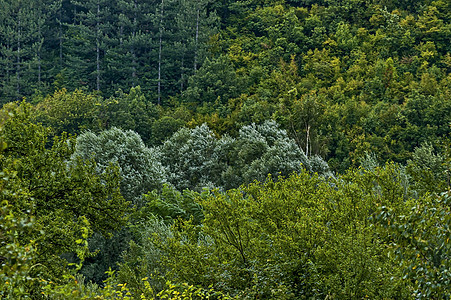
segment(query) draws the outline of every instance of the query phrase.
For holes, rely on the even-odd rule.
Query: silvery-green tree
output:
[[[274,177],[281,176],[287,176],[293,172],[299,172],[304,168],[310,171],[324,174],[328,169],[327,164],[320,158],[314,157],[314,165],[305,154],[297,145],[294,140],[290,138],[285,130],[281,129],[279,125],[274,121],[269,120],[259,125],[252,124],[242,127],[239,131],[239,135],[233,142],[234,146],[231,150],[234,154],[228,156],[236,158],[230,162],[228,170],[222,174],[223,185],[229,188],[233,188],[230,184],[235,180],[240,179],[241,183],[249,183],[255,180],[263,181],[270,174]]]
[[[119,168],[121,177],[121,192],[124,197],[135,205],[141,205],[142,194],[157,189],[161,188],[166,181],[166,171],[160,162],[160,155],[156,149],[146,147],[141,138],[136,132],[130,130],[126,131],[117,128],[114,128],[104,131],[97,135],[91,132],[86,132],[77,137],[77,142],[75,151],[73,158],[80,157],[87,159],[94,159],[97,165],[97,171],[102,174],[110,164],[117,164]]]
[[[270,174],[274,177],[287,176],[294,172],[299,172],[304,168],[311,172],[316,172],[321,175],[331,176],[327,163],[319,157],[315,156],[308,158],[295,142],[275,121],[267,121],[259,125],[252,124],[241,128],[237,137],[224,136],[220,139],[216,138],[212,131],[204,124],[193,129],[182,128],[163,144],[161,148],[162,156],[162,164],[167,167],[169,172],[168,179],[177,189],[200,189],[204,187],[214,187],[222,189],[230,189],[257,180],[263,181]]]
[[[74,154],[72,156],[73,161],[80,157],[84,159],[91,159],[95,161],[97,171],[100,175],[112,164],[119,166],[120,180],[120,191],[124,198],[129,201],[136,207],[141,207],[145,204],[142,195],[155,189],[160,190],[166,181],[166,171],[159,161],[159,152],[155,149],[146,147],[139,134],[131,130],[125,131],[114,127],[111,129],[103,131],[97,135],[88,131],[78,136]],[[96,233],[88,242],[91,251],[98,251],[97,255],[86,261],[81,272],[89,280],[99,283],[106,279],[105,272],[110,268],[116,269],[120,254],[127,249],[132,234],[127,228],[123,227],[113,235],[112,239],[108,239]]]
[[[218,158],[215,151],[217,139],[205,123],[204,124],[193,129],[183,128],[178,131],[161,146],[162,158],[162,164],[168,168],[168,179],[178,190],[191,189],[197,189],[208,186],[212,187],[216,185],[215,179],[221,170],[217,169],[221,167],[218,163]]]

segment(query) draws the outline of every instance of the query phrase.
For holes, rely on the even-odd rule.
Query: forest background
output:
[[[316,298],[352,299],[361,298],[450,298],[450,217],[451,47],[450,3],[446,1],[289,0],[284,1],[136,0],[43,0],[0,1],[0,32],[1,172],[0,294],[4,299],[37,298],[83,299],[191,297],[293,299]]]

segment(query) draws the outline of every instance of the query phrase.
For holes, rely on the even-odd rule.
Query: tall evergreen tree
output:
[[[179,0],[178,11],[176,17],[177,35],[176,40],[178,41],[173,48],[178,54],[180,79],[179,80],[180,90],[183,91],[186,86],[188,77],[195,73],[204,60],[206,55],[208,38],[215,33],[217,29],[218,19],[216,13],[207,11],[208,5],[213,1],[207,0],[196,1],[188,0]]]
[[[0,11],[0,64],[2,72],[0,73],[1,79],[1,85],[0,96],[3,103],[15,99],[14,92],[12,86],[12,77],[14,72],[13,67],[14,62],[13,61],[14,52],[13,45],[14,30],[13,21],[10,17],[12,10],[11,3],[5,0],[1,0],[0,5],[2,8]]]
[[[67,42],[71,47],[67,50],[71,52],[70,59],[82,67],[79,80],[79,84],[87,86],[100,92],[103,81],[104,66],[103,61],[106,48],[106,40],[108,35],[111,34],[111,22],[109,10],[110,3],[104,0],[92,0],[88,1],[72,1],[77,11],[75,15],[75,22],[71,27],[72,31]],[[74,70],[70,70],[72,74],[79,73]]]
[[[42,1],[37,1],[23,0],[19,1],[3,0],[0,4],[1,9],[0,18],[0,63],[2,67],[2,72],[0,75],[0,94],[2,98],[2,102],[16,100],[29,95],[42,86],[44,70],[42,56],[42,50],[45,38],[45,33],[46,21],[49,14],[48,0]]]

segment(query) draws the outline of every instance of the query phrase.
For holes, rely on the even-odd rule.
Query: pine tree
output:
[[[110,3],[105,0],[92,0],[88,1],[72,1],[76,9],[74,24],[71,26],[72,32],[67,41],[70,46],[70,57],[69,64],[71,60],[81,67],[81,75],[78,84],[87,85],[91,88],[100,91],[102,86],[103,80],[104,66],[103,61],[106,50],[106,38],[111,32],[111,22],[109,10]],[[73,74],[78,72],[71,70]]]

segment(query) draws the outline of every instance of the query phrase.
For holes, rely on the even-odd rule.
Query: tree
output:
[[[279,128],[279,125],[273,121],[267,121],[260,125],[243,126],[240,130],[237,142],[237,156],[240,160],[236,168],[242,170],[243,182],[248,184],[254,180],[264,181],[268,174],[272,174],[276,179],[279,175],[287,176],[291,173],[297,171],[301,171],[303,167],[309,169],[310,167],[307,158],[301,149],[296,145],[292,139],[288,138],[286,131]]]
[[[110,165],[117,164],[121,178],[121,193],[127,201],[129,201],[138,207],[142,205],[142,195],[152,190],[161,188],[166,181],[166,170],[159,161],[160,154],[157,149],[147,148],[138,134],[130,130],[126,131],[117,128],[113,128],[101,132],[97,135],[91,132],[86,132],[77,137],[75,151],[72,157],[72,163],[76,163],[80,158],[85,160],[92,159],[96,162],[96,170],[99,175],[108,172]]]
[[[40,82],[41,70],[40,55],[43,39],[43,26],[45,19],[43,7],[32,1],[23,0],[19,1],[2,1],[2,6],[6,15],[0,16],[2,23],[0,30],[1,40],[1,55],[3,59],[3,66],[6,72],[3,82],[3,87],[2,92],[9,101],[20,100],[23,96],[28,95],[33,91],[33,87],[37,87]]]
[[[193,76],[189,78],[187,90],[183,94],[183,101],[195,105],[199,103],[226,103],[229,99],[237,97],[239,94],[242,86],[233,68],[229,59],[224,56],[219,57],[219,58],[211,60],[207,59],[202,67]]]
[[[390,242],[391,253],[395,256],[397,261],[402,268],[402,274],[396,275],[411,281],[412,296],[419,299],[441,298],[446,299],[451,297],[451,293],[447,287],[451,284],[451,277],[449,272],[451,251],[450,240],[451,236],[450,223],[451,225],[450,198],[449,191],[436,195],[423,197],[411,205],[410,210],[403,214],[396,213],[389,207],[380,207],[377,212],[377,219],[384,230],[386,237]]]
[[[1,192],[0,223],[1,234],[0,235],[0,262],[1,266],[0,273],[0,296],[5,299],[12,299],[26,296],[27,292],[24,287],[34,280],[30,275],[33,264],[36,251],[35,240],[24,241],[21,237],[26,236],[30,236],[34,222],[33,217],[29,217],[24,213],[16,210],[10,203],[15,203],[24,201],[29,195],[20,188],[20,181],[5,169],[1,173],[2,176],[0,188]],[[10,201],[4,199],[8,197]]]
[[[182,128],[163,144],[161,148],[162,154],[162,164],[169,169],[169,180],[177,189],[182,190],[187,188],[199,190],[204,187],[214,187],[224,189],[236,188],[242,184],[249,183],[255,180],[265,180],[269,173],[276,178],[280,176],[287,176],[294,172],[299,172],[304,168],[310,171],[319,173],[325,176],[331,176],[328,166],[321,158],[313,156],[311,161],[307,158],[303,152],[279,125],[273,121],[267,121],[260,125],[242,126],[236,139],[226,135],[220,139],[216,138],[211,130],[204,124],[193,129]]]
[[[268,178],[265,183],[257,182],[224,192],[214,191],[205,197],[196,199],[202,205],[204,218],[201,225],[179,220],[170,228],[162,228],[162,222],[154,221],[145,224],[142,232],[146,234],[135,249],[143,252],[138,256],[154,254],[158,255],[158,261],[143,262],[147,271],[155,270],[165,278],[198,286],[210,286],[239,298],[254,297],[266,299],[298,299],[320,297],[350,298],[354,297],[395,298],[408,298],[412,285],[402,280],[402,268],[395,263],[394,256],[386,255],[388,242],[378,229],[378,222],[375,218],[378,207],[389,207],[398,214],[407,213],[409,206],[404,197],[404,189],[398,167],[391,165],[368,172],[351,171],[337,179],[324,180],[324,178],[305,171],[277,181]],[[156,234],[149,238],[151,232]]]
[[[70,93],[65,89],[53,92],[54,94],[48,96],[42,101],[36,105],[36,112],[34,116],[37,121],[41,122],[45,125],[51,127],[54,131],[55,135],[60,135],[63,131],[72,134],[76,134],[88,129],[97,130],[103,125],[100,119],[100,110],[103,99],[94,93],[88,93],[82,90],[76,90]]]
[[[113,5],[109,5],[112,21],[112,34],[105,38],[108,48],[105,54],[105,66],[108,71],[104,73],[105,81],[110,86],[106,88],[108,95],[113,95],[113,93],[119,89],[126,90],[130,88],[140,86],[149,98],[149,90],[153,90],[149,81],[149,72],[153,73],[152,64],[155,38],[154,31],[152,24],[152,18],[156,3],[141,0],[127,1],[122,0]]]
[[[131,130],[137,132],[145,143],[149,144],[154,142],[154,134],[153,129],[155,121],[159,118],[160,112],[156,105],[152,104],[148,98],[147,98],[139,85],[131,88],[129,93],[126,93],[121,90],[117,91],[115,96],[113,96],[103,102],[102,112],[100,114],[100,118],[102,121],[106,130],[115,127],[125,130]]]
[[[142,195],[155,190],[160,190],[166,181],[166,170],[159,161],[160,155],[157,149],[147,148],[137,133],[131,130],[125,131],[114,127],[96,134],[89,131],[77,136],[75,150],[71,158],[71,164],[77,164],[81,160],[92,160],[96,162],[96,173],[105,174],[112,165],[117,165],[120,177],[120,190],[123,197],[137,209],[145,205],[148,200]],[[81,271],[90,281],[100,284],[107,278],[105,273],[110,268],[117,270],[117,264],[120,260],[120,254],[128,248],[128,243],[132,237],[129,227],[122,227],[117,230],[112,237],[107,239],[98,232],[94,233],[93,237],[88,240],[90,250],[97,254],[87,259]]]
[[[221,167],[218,163],[218,159],[214,152],[217,140],[212,131],[204,124],[193,129],[182,128],[177,132],[161,146],[161,151],[162,155],[161,160],[162,165],[168,168],[168,181],[174,185],[179,190],[189,189],[198,190],[204,187],[211,187],[215,186],[215,179]]]
[[[119,176],[114,168],[109,168],[101,175],[97,175],[94,162],[78,160],[76,164],[67,165],[74,149],[74,138],[63,136],[49,140],[49,129],[31,122],[31,106],[25,103],[19,104],[11,104],[4,107],[2,113],[4,123],[1,133],[1,139],[8,146],[0,155],[1,169],[16,175],[8,182],[7,189],[14,186],[23,196],[17,197],[12,193],[2,193],[1,197],[11,205],[14,214],[20,215],[24,212],[35,220],[29,232],[24,232],[19,239],[24,246],[29,243],[24,241],[33,241],[35,250],[34,266],[29,273],[32,278],[38,275],[57,282],[63,282],[63,274],[67,274],[67,262],[61,255],[65,253],[74,253],[82,260],[88,255],[86,239],[95,231],[107,235],[125,224],[129,205],[119,193]],[[40,283],[36,282],[24,287],[29,295],[41,293],[37,290]]]
[[[179,119],[176,119],[170,116],[164,116],[156,120],[152,125],[152,144],[156,146],[164,143],[168,139],[184,125],[183,121]]]
[[[199,67],[203,62],[206,56],[208,39],[215,33],[218,19],[214,11],[206,12],[212,1],[208,0],[198,1],[180,0],[178,7],[178,13],[176,18],[177,24],[177,32],[176,32],[179,49],[180,63],[180,91],[184,91],[186,84],[186,79],[197,71]]]
[[[71,52],[68,57],[72,59],[75,65],[68,64],[70,71],[73,72],[72,75],[77,77],[91,88],[99,92],[103,81],[103,73],[105,72],[104,59],[104,55],[107,50],[107,37],[110,33],[112,29],[111,18],[109,8],[110,4],[103,0],[82,1],[70,0],[75,6],[76,12],[74,16],[75,20],[74,24],[70,26],[71,30],[69,37],[66,41],[67,45],[67,49]],[[72,68],[80,66],[84,67],[81,74]],[[75,88],[79,88],[80,81]]]
[[[411,176],[413,184],[417,193],[420,195],[427,193],[432,193],[439,194],[444,191],[449,183],[447,181],[448,179],[446,174],[448,171],[450,166],[446,166],[446,161],[443,155],[434,153],[434,149],[431,144],[425,143],[415,149],[411,159],[408,160],[407,165],[407,173]]]

